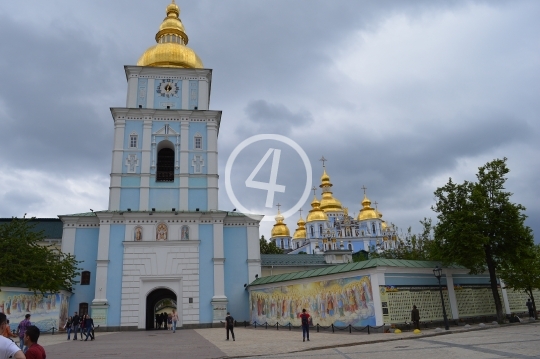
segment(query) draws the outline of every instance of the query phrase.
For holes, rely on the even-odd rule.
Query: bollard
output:
[[[291,332],[292,328],[291,323],[289,321],[289,329]]]
[[[317,332],[319,332],[319,324],[317,322]]]
[[[277,329],[278,331],[279,329],[279,323],[278,321],[276,325]]]
[[[52,335],[54,335],[55,329],[56,328],[52,327]]]
[[[367,325],[367,329],[369,335],[370,333],[370,325]]]
[[[350,323],[349,326],[349,333],[352,333],[352,328]]]
[[[257,323],[255,320],[254,325],[254,329],[258,328],[257,327]]]
[[[267,329],[268,324],[269,323],[265,322],[265,329]]]

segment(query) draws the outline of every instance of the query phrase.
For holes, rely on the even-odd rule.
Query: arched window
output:
[[[157,161],[156,182],[174,182],[174,165],[175,155],[174,150],[168,148],[164,148],[159,151],[157,157]]]
[[[373,222],[372,225],[373,234],[376,234],[376,230],[375,225]]]
[[[91,273],[88,271],[83,271],[81,274],[81,285],[90,285],[90,281]]]
[[[314,237],[314,226],[310,226],[310,229],[311,237]]]
[[[321,225],[319,225],[319,234],[322,238],[323,234],[323,226]]]
[[[353,250],[353,247],[351,243],[350,244],[349,242],[348,247],[349,250]]]

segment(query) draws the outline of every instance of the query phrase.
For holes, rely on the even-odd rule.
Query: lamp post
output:
[[[443,315],[445,327],[445,330],[449,330],[449,327],[448,320],[445,308],[444,300],[442,290],[441,281],[442,273],[442,269],[437,266],[433,270],[434,276],[438,279],[440,295],[441,297],[441,302],[443,311]]]

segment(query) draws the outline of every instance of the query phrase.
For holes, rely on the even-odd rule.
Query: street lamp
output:
[[[442,306],[443,311],[443,315],[445,327],[445,330],[449,330],[449,327],[448,320],[445,308],[444,300],[442,290],[441,281],[442,273],[442,269],[437,266],[433,270],[433,272],[435,276],[438,280],[440,293]]]

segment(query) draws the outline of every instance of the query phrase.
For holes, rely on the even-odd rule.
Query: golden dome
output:
[[[388,227],[387,223],[383,220],[381,222],[381,227],[383,231],[387,230],[388,228]]]
[[[320,203],[317,199],[315,195],[314,198],[311,204],[312,208],[309,212],[308,216],[307,217],[307,222],[318,221],[328,221],[328,218],[324,211],[320,208]]]
[[[164,67],[187,68],[203,68],[202,61],[194,51],[186,46],[188,42],[188,38],[183,25],[179,18],[180,10],[174,1],[166,9],[167,16],[163,21],[156,36],[156,40],[157,44],[149,48],[145,52],[139,59],[137,63],[138,66]]]
[[[279,237],[290,237],[290,232],[286,224],[284,222],[283,224],[284,218],[278,209],[278,215],[275,217],[276,221],[271,232],[271,236],[272,238]]]
[[[327,173],[325,169],[323,169],[323,174],[321,177],[321,185],[319,186],[323,191],[322,198],[320,203],[320,207],[324,212],[337,211],[342,211],[342,205],[340,201],[333,197],[333,195],[330,189],[333,185],[330,181],[330,177]]]
[[[307,235],[306,233],[305,222],[301,216],[297,223],[298,227],[295,231],[294,236],[293,234],[293,239],[305,239]]]
[[[380,218],[378,213],[375,209],[371,207],[371,202],[364,193],[364,198],[362,202],[363,207],[360,211],[357,217],[358,222],[359,221],[371,219],[375,219]]]

